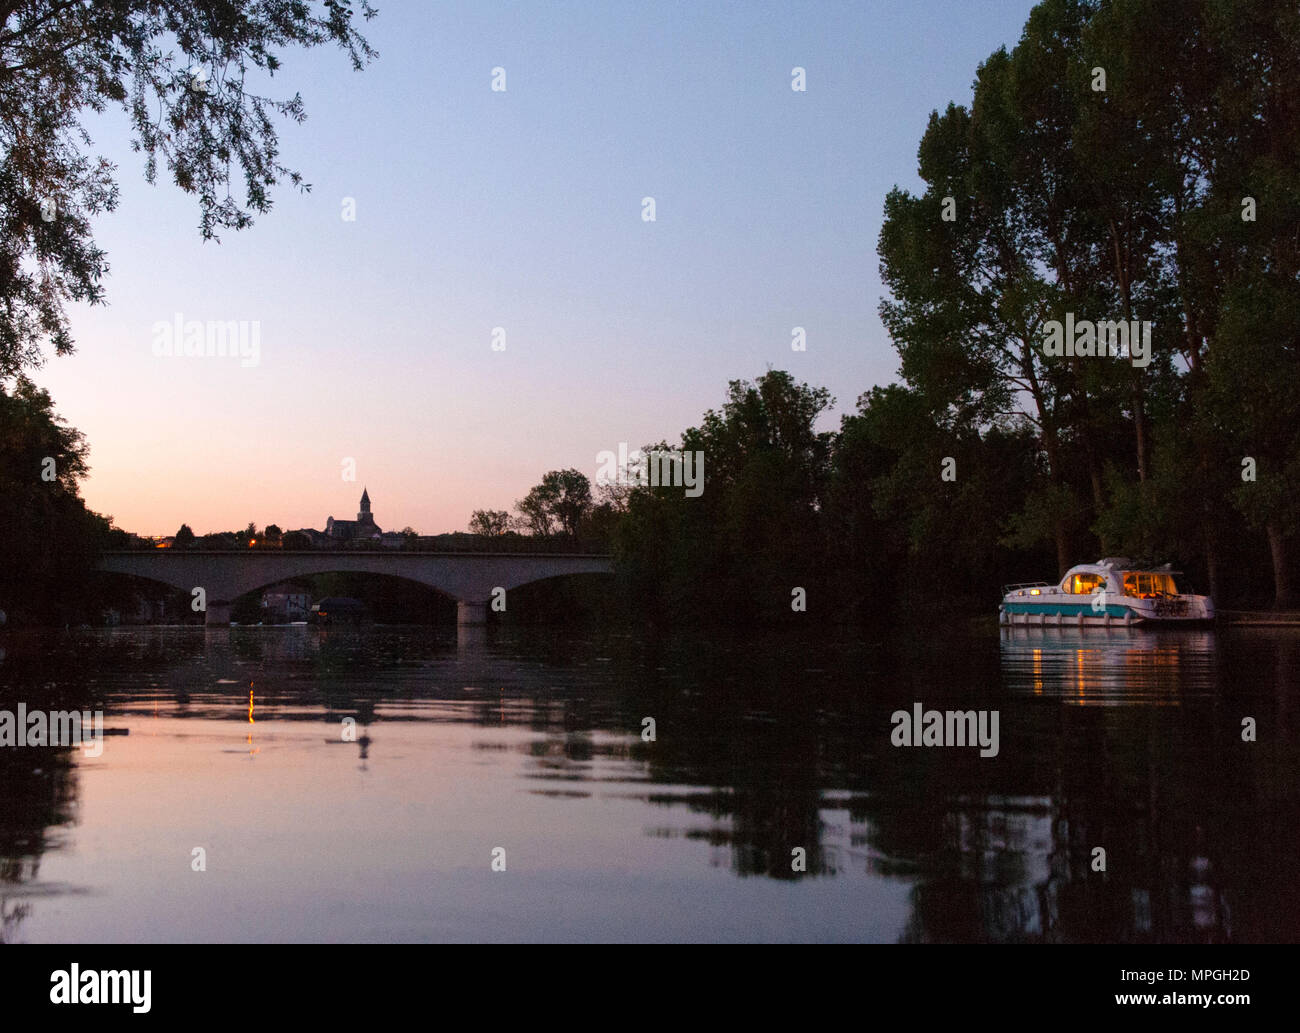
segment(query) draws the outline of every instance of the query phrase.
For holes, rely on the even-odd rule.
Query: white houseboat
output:
[[[1093,564],[1083,564],[1072,567],[1059,584],[1036,582],[1005,586],[998,621],[1003,625],[1115,626],[1142,623],[1178,624],[1214,620],[1214,604],[1210,597],[1180,593],[1175,580],[1176,572],[1166,566],[1158,568],[1138,568],[1125,558],[1110,557]]]

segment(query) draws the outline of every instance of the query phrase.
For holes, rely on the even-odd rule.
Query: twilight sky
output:
[[[885,193],[896,184],[916,190],[916,150],[930,110],[968,101],[976,67],[996,46],[1016,43],[1032,0],[669,4],[379,0],[380,16],[361,29],[381,56],[360,74],[334,49],[287,53],[275,96],[303,93],[308,121],[280,127],[281,159],[313,185],[310,194],[279,187],[272,212],[216,244],[199,241],[197,202],[168,183],[147,186],[120,113],[89,123],[99,152],[119,163],[120,207],[96,223],[97,242],[109,252],[108,305],[72,311],[78,353],[50,361],[34,376],[92,445],[86,503],[138,534],[172,534],[183,520],[198,533],[275,522],[286,530],[354,516],[364,483],[380,527],[434,533],[464,529],[472,508],[510,508],[547,470],[574,466],[594,479],[599,451],[677,437],[723,400],[727,383],[780,367],[837,397],[829,428],[874,384],[895,380],[897,361],[880,321],[876,245]],[[153,325],[182,319],[260,322],[260,364],[246,368],[236,358],[155,356]],[[807,329],[807,352],[791,352],[792,327]],[[807,92],[791,91],[792,67],[806,68]],[[506,92],[490,90],[494,66],[506,69]],[[642,221],[642,197],[655,198],[656,222]],[[356,483],[342,480],[344,458],[356,459]],[[492,351],[492,329],[505,328],[505,351]],[[355,198],[356,221],[343,221],[343,198]]]

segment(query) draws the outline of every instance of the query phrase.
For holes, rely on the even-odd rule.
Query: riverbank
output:
[[[1221,623],[1237,626],[1288,626],[1300,628],[1300,611],[1231,611],[1219,611],[1218,618]]]

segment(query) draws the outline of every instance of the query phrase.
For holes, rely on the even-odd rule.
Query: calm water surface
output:
[[[805,638],[784,631],[739,638],[498,629],[458,641],[454,630],[378,628],[347,632],[301,628],[123,629],[51,635],[0,634],[0,708],[102,709],[111,731],[98,758],[73,748],[0,748],[0,940],[17,941],[801,940],[805,941],[1296,941],[1300,934],[1300,633],[1291,629],[1182,632],[1025,630],[884,640]],[[923,707],[998,711],[999,755],[981,759],[977,748],[892,746],[890,714]],[[1257,742],[1242,742],[1244,717],[1256,719]],[[806,852],[806,872],[791,870],[796,847]],[[1093,871],[1095,847],[1106,849],[1105,872]],[[195,848],[206,852],[206,871],[192,870]],[[505,871],[492,871],[494,849],[504,849]],[[642,739],[645,717],[654,718],[655,741]]]

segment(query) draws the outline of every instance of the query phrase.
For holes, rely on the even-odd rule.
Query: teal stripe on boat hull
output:
[[[1122,605],[1109,604],[1102,610],[1094,609],[1091,604],[1081,603],[1046,603],[1008,602],[1003,604],[1003,610],[1008,613],[1053,616],[1076,617],[1080,615],[1100,617],[1106,615],[1123,619],[1132,611]],[[1135,619],[1141,619],[1140,615],[1134,614]]]

